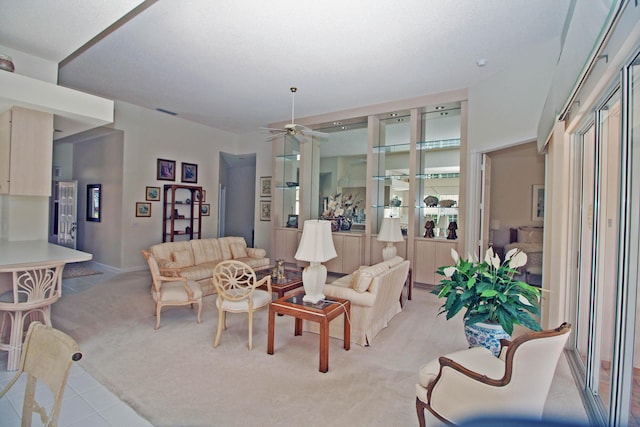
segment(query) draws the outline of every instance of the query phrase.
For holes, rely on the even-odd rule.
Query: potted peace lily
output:
[[[444,277],[432,292],[440,298],[446,299],[438,314],[446,313],[446,318],[450,319],[465,308],[463,320],[466,334],[470,346],[485,346],[498,355],[501,338],[509,339],[515,324],[519,324],[536,331],[540,331],[541,327],[533,315],[539,315],[540,290],[537,288],[517,279],[518,269],[527,263],[527,255],[518,249],[509,250],[503,263],[490,247],[482,262],[462,259],[454,249],[450,250],[456,265],[439,267],[437,273]]]

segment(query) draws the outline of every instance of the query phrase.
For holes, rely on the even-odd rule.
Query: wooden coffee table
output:
[[[302,286],[302,270],[285,269],[285,279],[281,280],[272,280],[271,284],[272,288],[272,292],[276,292],[278,299],[282,298],[287,292],[298,288]],[[273,267],[268,267],[255,271],[258,280],[259,280],[268,275],[270,275]],[[266,285],[264,285],[259,288],[266,289]]]
[[[350,301],[345,299],[333,297],[327,297],[331,302],[321,302],[317,304],[312,304],[303,302],[304,290],[278,299],[270,304],[269,309],[268,334],[268,346],[267,353],[272,355],[274,351],[275,313],[292,316],[295,318],[294,336],[302,335],[302,324],[303,320],[308,320],[320,323],[319,364],[319,371],[325,373],[328,371],[329,350],[329,322],[342,314],[344,317],[344,349],[348,351],[350,348]]]

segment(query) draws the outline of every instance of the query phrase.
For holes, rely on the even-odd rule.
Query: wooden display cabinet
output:
[[[164,185],[162,242],[173,241],[179,236],[186,236],[189,240],[201,238],[202,204],[203,192],[201,186],[194,186],[171,184]]]

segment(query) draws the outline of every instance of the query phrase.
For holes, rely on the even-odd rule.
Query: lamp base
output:
[[[317,262],[311,262],[309,266],[304,268],[302,275],[303,286],[305,293],[302,301],[314,304],[326,298],[322,291],[326,282],[327,274],[327,270],[325,266]]]
[[[397,251],[396,248],[392,242],[387,242],[387,246],[383,247],[382,253],[383,261],[387,261],[396,256]]]

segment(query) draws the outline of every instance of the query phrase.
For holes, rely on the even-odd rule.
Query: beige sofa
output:
[[[340,278],[324,286],[324,293],[327,300],[336,297],[347,299],[351,301],[351,340],[362,346],[370,345],[373,339],[388,323],[395,315],[401,312],[400,297],[409,272],[410,262],[398,256],[390,260],[381,262],[372,266],[362,266],[352,274]],[[343,315],[330,322],[330,336],[337,338],[343,338]],[[305,322],[305,330],[315,332],[319,331],[317,322]]]
[[[211,279],[214,267],[221,261],[234,259],[246,263],[254,269],[269,266],[270,260],[266,256],[266,251],[263,249],[247,247],[244,237],[229,236],[218,238],[196,239],[188,241],[167,242],[151,246],[150,250],[158,262],[160,268],[173,268],[182,276],[201,284],[203,296],[215,293],[215,287]]]

